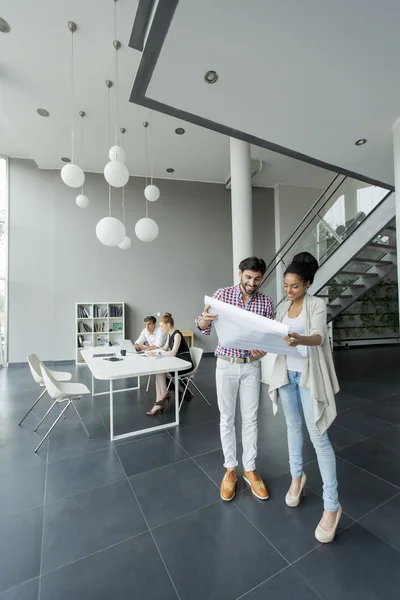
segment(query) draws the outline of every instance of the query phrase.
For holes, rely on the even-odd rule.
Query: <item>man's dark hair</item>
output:
[[[253,256],[245,259],[240,262],[239,266],[239,270],[243,272],[243,271],[248,270],[252,271],[259,272],[264,275],[266,271],[266,264],[264,260]]]
[[[154,324],[156,323],[156,318],[153,316],[147,316],[144,320],[145,323],[150,321],[151,322]]]

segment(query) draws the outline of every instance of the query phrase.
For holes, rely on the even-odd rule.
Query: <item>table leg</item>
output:
[[[110,439],[113,440],[114,438],[114,431],[113,412],[113,380],[110,380]]]
[[[175,424],[178,425],[179,423],[179,386],[178,371],[175,371],[174,375],[175,389]]]
[[[93,374],[92,375],[92,396],[96,395],[95,394],[95,380]]]

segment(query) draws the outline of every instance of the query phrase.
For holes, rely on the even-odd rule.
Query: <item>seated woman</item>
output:
[[[175,356],[191,363],[192,363],[191,357],[188,346],[183,336],[180,331],[174,328],[174,321],[171,314],[166,312],[160,320],[159,324],[163,332],[168,335],[166,344],[163,349],[166,356]],[[154,416],[159,412],[163,412],[165,403],[170,400],[171,395],[167,390],[167,374],[161,373],[156,375],[156,400],[152,409],[146,412],[147,415]],[[192,366],[184,370],[179,371],[179,375],[193,371],[193,363]],[[149,352],[149,356],[155,353]]]

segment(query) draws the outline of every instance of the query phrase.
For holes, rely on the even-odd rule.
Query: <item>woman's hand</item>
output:
[[[258,350],[252,350],[251,352],[251,356],[255,358],[259,359],[263,358],[266,354],[266,352]]]
[[[283,337],[283,339],[288,346],[292,347],[296,347],[299,345],[304,345],[303,340],[303,336],[299,335],[298,333],[292,332],[287,336]]]

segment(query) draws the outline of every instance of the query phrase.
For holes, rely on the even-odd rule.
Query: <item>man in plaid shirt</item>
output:
[[[235,430],[235,414],[237,395],[239,391],[242,420],[243,472],[244,480],[250,485],[252,492],[257,498],[266,500],[270,494],[255,468],[255,462],[257,454],[257,416],[259,401],[261,368],[259,360],[266,354],[256,349],[251,351],[223,347],[218,343],[215,354],[217,356],[216,381],[218,404],[220,412],[220,430],[222,447],[224,455],[224,466],[227,470],[221,484],[220,493],[222,500],[231,501],[235,495],[237,479],[236,437]],[[240,283],[236,286],[219,289],[213,294],[213,298],[272,319],[274,315],[273,302],[269,297],[256,291],[261,282],[266,270],[265,261],[252,256],[241,261],[239,268]],[[209,312],[206,306],[204,311],[196,320],[197,327],[204,335],[210,335],[212,328],[212,322],[218,316]]]

